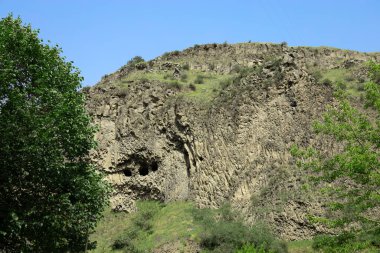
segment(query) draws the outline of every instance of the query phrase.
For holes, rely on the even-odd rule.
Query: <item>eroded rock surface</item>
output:
[[[161,82],[150,80],[131,81],[122,93],[113,83],[129,72],[122,69],[104,79],[101,84],[90,89],[87,93],[88,110],[99,128],[97,135],[98,148],[91,153],[92,158],[107,174],[108,179],[114,187],[112,205],[114,209],[131,211],[135,209],[134,201],[138,199],[153,199],[165,201],[192,200],[200,207],[217,207],[229,200],[239,210],[250,224],[263,219],[272,224],[278,234],[285,239],[307,238],[324,228],[308,223],[306,214],[322,212],[321,200],[301,190],[304,183],[304,173],[297,170],[289,151],[292,144],[329,143],[332,148],[330,141],[317,138],[311,130],[311,123],[320,117],[326,105],[333,103],[332,88],[317,83],[307,69],[308,65],[319,64],[325,68],[346,68],[365,61],[379,59],[379,54],[368,54],[332,49],[316,50],[308,48],[289,48],[281,45],[263,44],[239,44],[235,45],[207,45],[185,50],[168,57],[174,62],[170,64],[161,57],[148,63],[148,71],[180,69],[185,61],[191,69],[230,74],[236,64],[249,67],[260,66],[260,71],[250,73],[224,89],[209,103],[203,103],[185,96],[178,90]],[[267,61],[268,57],[275,57],[277,61]],[[180,58],[182,63],[174,63]]]

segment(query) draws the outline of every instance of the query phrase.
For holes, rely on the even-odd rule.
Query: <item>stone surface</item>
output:
[[[312,121],[319,118],[326,104],[333,104],[332,88],[317,84],[307,70],[307,66],[317,64],[325,68],[347,67],[370,59],[379,60],[379,54],[367,54],[334,49],[290,48],[272,44],[206,45],[188,49],[169,57],[172,63],[166,59],[158,58],[148,63],[151,69],[170,70],[179,69],[182,65],[174,62],[179,59],[194,69],[228,74],[236,63],[246,66],[262,66],[262,72],[250,74],[224,90],[208,106],[180,95],[178,91],[163,83],[152,81],[135,81],[122,93],[111,84],[127,73],[118,72],[109,75],[87,93],[87,108],[99,128],[96,138],[99,147],[91,153],[91,157],[107,175],[114,188],[112,203],[113,209],[135,211],[135,199],[154,199],[163,201],[182,200],[192,200],[200,207],[217,207],[230,200],[234,208],[239,209],[249,224],[262,219],[268,221],[280,236],[286,239],[307,238],[325,228],[308,223],[306,214],[323,212],[321,199],[301,190],[305,180],[305,172],[297,170],[289,151],[292,144],[306,145],[311,143],[335,145],[330,141],[317,138],[310,129]],[[282,61],[279,66],[271,65],[267,59],[278,57]]]

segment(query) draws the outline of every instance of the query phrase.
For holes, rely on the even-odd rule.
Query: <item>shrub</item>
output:
[[[365,87],[364,83],[360,83],[356,85],[358,86],[355,88],[359,91],[365,91]]]
[[[184,82],[187,80],[188,76],[186,73],[183,73],[182,75],[181,73],[180,80]]]
[[[224,205],[223,207],[215,211],[208,209],[198,209],[193,210],[194,221],[198,223],[202,227],[202,231],[200,234],[200,244],[202,248],[211,252],[234,252],[238,249],[242,249],[247,244],[263,248],[264,252],[285,253],[287,252],[286,244],[280,243],[272,234],[266,226],[260,225],[249,227],[243,224],[237,213],[232,210],[229,205]]]
[[[174,89],[178,90],[181,90],[182,88],[181,84],[177,81],[173,81],[171,82],[170,82],[168,86],[170,86],[168,87]]]
[[[147,77],[143,77],[138,80],[143,83],[149,82],[149,79]]]
[[[347,84],[343,82],[337,82],[336,85],[337,88],[341,90],[346,90],[347,88]],[[326,81],[329,81],[328,84],[331,85],[331,81],[329,79],[325,79],[324,82],[325,86],[326,84],[327,86]]]
[[[176,50],[172,52],[171,55],[174,56],[179,56],[180,55],[180,51]]]
[[[236,251],[235,253],[271,253],[274,251],[270,250],[268,251],[266,250],[264,245],[259,246],[261,247],[256,247],[255,245],[245,244],[242,248]]]
[[[219,82],[219,84],[222,90],[226,89],[233,81],[231,78],[227,78],[229,79],[224,79]]]
[[[189,70],[190,68],[190,67],[189,63],[185,63],[182,67],[183,70]]]
[[[355,80],[355,77],[352,75],[348,75],[344,77],[344,80],[347,82],[351,82]]]
[[[140,56],[136,56],[134,57],[130,60],[127,62],[127,66],[134,67],[139,63],[142,63],[146,61]]]
[[[321,84],[325,85],[326,86],[331,86],[333,82],[329,79],[327,78],[326,78],[322,80]],[[345,84],[341,83],[342,84],[342,88]],[[346,88],[345,86],[344,90]]]
[[[116,95],[119,97],[126,97],[128,95],[128,91],[127,88],[122,87],[118,87],[115,92],[115,96]]]
[[[240,73],[242,69],[241,65],[237,64],[238,65],[234,65],[232,68],[231,72],[234,73]]]
[[[189,84],[189,89],[193,91],[195,91],[196,90],[196,86],[193,84]]]
[[[197,76],[194,82],[197,84],[203,84],[204,82],[204,76],[202,75],[197,75]]]
[[[314,78],[316,82],[319,82],[322,78],[323,77],[321,72],[320,71],[316,71],[311,74],[313,78]]]
[[[147,68],[148,66],[149,65],[145,62],[140,62],[136,64],[135,63],[135,68],[139,70],[143,70]]]

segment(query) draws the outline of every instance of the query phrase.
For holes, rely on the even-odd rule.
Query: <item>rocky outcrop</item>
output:
[[[378,57],[378,55],[370,55],[333,49],[325,49],[295,48],[286,48],[280,45],[258,44],[240,44],[236,45],[207,45],[189,49],[168,57],[174,62],[178,59],[189,64],[190,68],[227,73],[233,69],[232,61],[247,66],[260,66],[260,71],[254,71],[242,77],[227,87],[210,103],[205,104],[182,95],[180,91],[161,82],[150,80],[142,80],[129,83],[127,88],[122,92],[111,83],[121,77],[116,73],[87,92],[87,108],[99,128],[97,135],[98,148],[92,152],[91,157],[107,175],[114,188],[112,206],[117,210],[134,211],[136,199],[155,199],[165,201],[192,200],[200,207],[217,207],[228,200],[235,208],[239,209],[249,224],[264,219],[270,223],[281,237],[288,239],[306,238],[324,229],[307,222],[306,214],[322,212],[319,198],[301,190],[304,183],[304,172],[297,171],[289,151],[292,144],[306,145],[312,143],[330,143],[330,141],[317,138],[311,130],[311,123],[321,115],[325,106],[333,102],[332,87],[317,84],[307,69],[307,65],[317,63],[329,68],[346,67],[338,64],[350,64],[344,60],[353,59],[359,62]],[[159,58],[148,64],[152,68],[172,68],[163,62],[168,60]],[[179,69],[179,64],[171,64]],[[275,56],[277,61],[269,60]],[[224,55],[217,50],[224,50]]]

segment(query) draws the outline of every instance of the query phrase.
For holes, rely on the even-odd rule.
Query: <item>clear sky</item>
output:
[[[256,42],[280,42],[285,41],[292,46],[329,46],[368,52],[380,51],[380,0],[220,0],[51,0],[0,0],[0,17],[4,17],[11,12],[36,28],[40,29],[40,37],[62,47],[67,60],[73,61],[76,66],[80,68],[84,77],[83,85],[93,85],[104,75],[115,71],[134,56],[139,55],[148,60],[170,51],[184,49],[195,44],[226,42],[231,43],[251,41]]]

